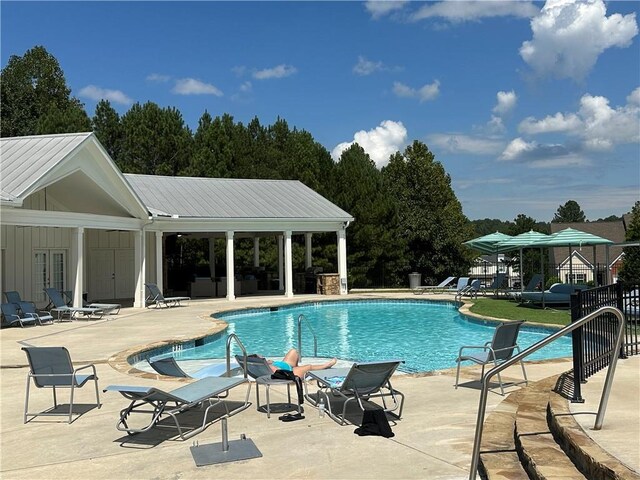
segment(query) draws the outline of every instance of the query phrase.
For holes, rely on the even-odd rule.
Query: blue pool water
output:
[[[230,312],[214,315],[230,324],[227,331],[196,348],[186,348],[173,354],[179,360],[194,360],[212,358],[225,358],[226,336],[231,333],[238,335],[249,353],[257,353],[269,357],[281,357],[289,349],[297,346],[297,324],[299,315],[304,314],[318,337],[318,357],[333,357],[353,361],[367,361],[396,358],[405,360],[402,370],[412,372],[437,370],[453,367],[461,345],[481,345],[492,339],[495,324],[482,322],[460,314],[453,302],[405,301],[375,301],[326,302],[280,307],[276,310],[261,309]],[[562,338],[532,355],[529,359],[542,359],[571,356],[571,338]],[[549,329],[524,326],[519,335],[519,344],[522,350],[553,332]],[[313,337],[303,321],[303,356],[313,356]]]

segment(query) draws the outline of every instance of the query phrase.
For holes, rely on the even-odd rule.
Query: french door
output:
[[[63,292],[66,288],[66,250],[50,250],[34,250],[34,288],[33,297],[36,302],[46,302],[48,299],[44,291],[45,288],[54,288]]]

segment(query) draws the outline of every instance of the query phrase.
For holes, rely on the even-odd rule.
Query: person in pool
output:
[[[336,357],[324,364],[318,365],[310,365],[312,364],[302,365],[299,364],[300,356],[296,349],[291,349],[284,357],[282,361],[268,361],[272,370],[274,371],[281,370],[292,371],[294,375],[295,375],[303,379],[307,372],[314,370],[318,370],[330,368],[336,364],[337,360]]]

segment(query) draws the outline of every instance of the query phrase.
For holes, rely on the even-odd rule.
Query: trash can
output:
[[[421,273],[415,272],[413,272],[409,274],[409,288],[411,289],[418,288],[421,284]]]

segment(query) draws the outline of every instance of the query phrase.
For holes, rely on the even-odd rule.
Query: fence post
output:
[[[624,305],[624,290],[622,282],[618,281],[615,285],[617,305],[615,306],[620,310],[626,315]],[[628,358],[627,355],[627,346],[630,342],[626,341],[627,332],[625,330],[625,341],[622,342],[619,358],[623,358],[624,359]],[[631,290],[629,290],[629,295],[631,295]]]
[[[574,387],[572,403],[585,403],[581,395],[581,384],[584,380],[583,345],[582,340],[583,328],[581,327],[572,332],[573,362],[573,371]],[[571,317],[571,324],[582,318],[581,299],[581,290],[570,295]]]

